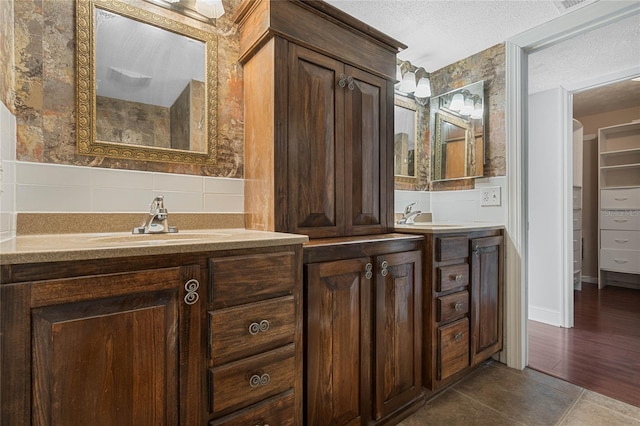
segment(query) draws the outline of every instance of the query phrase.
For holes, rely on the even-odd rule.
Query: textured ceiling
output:
[[[432,72],[490,47],[569,12],[560,12],[555,1],[541,0],[324,0],[338,8],[406,44],[408,48],[398,54],[399,58]],[[618,70],[640,66],[640,14],[571,39],[529,55],[529,92],[533,93],[570,83],[577,83],[611,73],[612,69]],[[573,100],[577,115],[589,115],[638,105],[640,98],[634,85],[621,89],[616,84],[576,94]],[[581,6],[585,6],[592,1],[585,1]]]
[[[431,72],[505,41],[509,38],[562,15],[552,1],[544,0],[529,1],[525,0],[445,0],[325,0],[329,3],[375,28],[393,37],[407,45],[407,49],[399,53],[398,57]]]

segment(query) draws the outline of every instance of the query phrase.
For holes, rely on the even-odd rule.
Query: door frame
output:
[[[511,38],[506,41],[506,133],[507,196],[506,251],[504,345],[505,350],[499,358],[510,367],[522,369],[528,365],[527,320],[528,316],[527,281],[528,255],[527,251],[528,195],[527,165],[528,153],[528,129],[527,125],[528,105],[528,55],[579,34],[587,32],[627,17],[640,13],[640,4],[635,2],[607,2],[599,1]]]

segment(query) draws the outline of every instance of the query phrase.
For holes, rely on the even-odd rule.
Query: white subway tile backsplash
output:
[[[107,188],[93,187],[91,190],[91,206],[89,211],[94,212],[148,212],[154,195],[153,191],[146,189],[142,189],[132,188],[128,189],[122,188]]]
[[[20,212],[86,212],[91,211],[91,191],[89,186],[64,186],[42,185],[31,185],[18,183],[16,186],[16,210]],[[18,180],[20,175],[18,171]]]
[[[16,157],[16,118],[2,102],[0,102],[0,161],[15,161]]]
[[[16,183],[24,185],[34,185],[57,186],[65,187],[72,186],[76,186],[89,187],[91,183],[91,168],[83,167],[24,162],[16,162]]]
[[[0,212],[16,212],[15,193],[15,184],[8,182],[3,182],[0,186]]]
[[[200,192],[181,192],[159,191],[154,191],[154,196],[160,195],[164,195],[164,206],[170,212],[179,212],[190,213],[203,212],[203,194]]]
[[[242,195],[226,194],[204,194],[204,212],[211,213],[239,213],[244,212],[244,198]]]
[[[153,177],[152,173],[139,171],[124,170],[97,168],[90,168],[91,178],[91,186],[95,188],[112,188],[135,189],[140,190],[142,189],[151,191],[153,188]]]
[[[221,178],[211,177],[204,177],[204,192],[208,194],[227,194],[244,195],[244,180],[242,179]]]
[[[203,179],[201,176],[160,173],[153,173],[153,187],[154,191],[171,191],[194,192],[203,193]]]
[[[431,210],[431,199],[432,193],[423,191],[403,191],[399,190],[395,191],[394,204],[394,212],[400,213],[404,212],[406,206],[412,203],[417,203],[412,208],[413,211],[430,212]]]
[[[475,221],[475,202],[471,200],[451,200],[445,201],[439,200],[441,201],[434,201],[432,206],[433,220],[435,222],[443,222],[466,223]]]

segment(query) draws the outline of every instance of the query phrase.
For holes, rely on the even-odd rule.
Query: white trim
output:
[[[564,226],[564,231],[562,237],[562,267],[563,285],[561,298],[560,325],[567,328],[572,328],[574,323],[574,299],[573,294],[574,290],[573,277],[573,124],[572,126],[573,117],[572,94],[566,90],[562,90],[562,122],[563,130],[562,157],[561,161],[566,166],[562,168],[562,215]]]
[[[534,306],[529,306],[529,319],[538,322],[558,327],[562,326],[561,323],[561,313],[558,311],[556,311],[545,308]]]
[[[573,82],[565,84],[565,88],[569,91],[573,93],[595,88],[605,85],[629,79],[640,76],[640,65],[638,65],[604,75],[599,76],[586,80],[577,82]]]
[[[523,369],[527,364],[527,308],[528,300],[526,288],[526,246],[527,202],[525,190],[527,177],[526,148],[521,142],[526,131],[526,124],[523,119],[526,115],[526,100],[527,96],[525,88],[527,67],[522,49],[517,45],[506,42],[506,96],[508,100],[505,112],[507,147],[506,148],[507,168],[507,225],[505,291],[504,343],[506,363],[509,367]]]

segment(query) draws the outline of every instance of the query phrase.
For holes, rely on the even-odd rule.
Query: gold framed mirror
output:
[[[215,164],[217,135],[217,40],[215,34],[164,17],[117,0],[76,0],[77,142],[78,154],[172,163]]]
[[[484,103],[484,82],[480,81],[430,99],[430,123],[431,133],[432,181],[439,181],[474,178],[483,176],[484,168],[484,134],[485,130],[484,121],[485,112]]]
[[[417,176],[418,159],[417,134],[417,108],[414,100],[396,95],[394,99],[394,176],[396,182],[411,183],[415,183]]]

